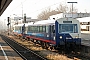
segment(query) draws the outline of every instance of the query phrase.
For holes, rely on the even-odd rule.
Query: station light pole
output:
[[[72,3],[72,19],[73,17],[73,3],[78,3],[76,2],[66,2],[68,3]]]

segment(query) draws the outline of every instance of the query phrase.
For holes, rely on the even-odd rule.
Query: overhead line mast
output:
[[[76,2],[66,2],[68,3],[72,3],[72,19],[73,17],[73,3],[78,3]]]

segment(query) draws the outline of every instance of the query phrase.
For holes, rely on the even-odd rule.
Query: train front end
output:
[[[62,18],[57,20],[56,19],[55,26],[56,31],[55,29],[56,34],[55,32],[56,38],[56,45],[60,46],[63,45],[67,45],[65,46],[70,45],[81,45],[81,35],[80,24],[78,20],[71,18]]]

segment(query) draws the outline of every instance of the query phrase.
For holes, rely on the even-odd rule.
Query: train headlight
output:
[[[75,38],[80,38],[77,36],[75,36]]]
[[[55,35],[53,39],[55,40]]]
[[[49,37],[49,35],[46,36]]]
[[[60,36],[60,39],[62,39],[62,36]]]

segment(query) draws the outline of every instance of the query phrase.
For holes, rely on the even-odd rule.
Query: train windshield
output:
[[[59,33],[78,33],[78,29],[77,24],[59,24]]]

